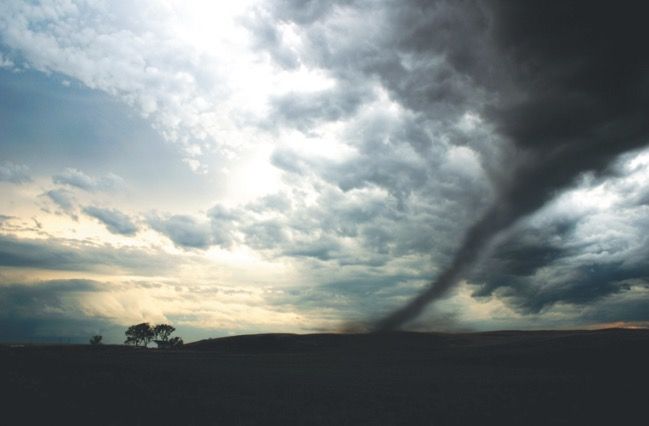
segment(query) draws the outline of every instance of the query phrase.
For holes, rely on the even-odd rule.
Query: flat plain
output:
[[[595,331],[510,331],[456,334],[434,333],[342,334],[272,334],[239,336],[206,340],[186,345],[180,350],[158,350],[109,345],[0,346],[0,386],[3,424],[82,424],[141,425],[147,424],[280,425],[571,425],[589,424],[644,425],[649,423],[649,330],[612,329]]]

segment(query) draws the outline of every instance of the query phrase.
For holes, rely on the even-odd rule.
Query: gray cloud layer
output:
[[[169,266],[161,253],[148,253],[142,250],[127,248],[117,248],[107,245],[97,245],[79,242],[51,239],[45,240],[23,239],[7,236],[0,236],[0,266],[26,268],[75,271],[91,271],[104,272],[127,271],[134,274],[149,273],[162,273],[168,270]]]
[[[111,233],[126,235],[134,235],[138,229],[129,216],[115,209],[110,209],[88,206],[82,210],[88,215],[95,218],[104,224]]]
[[[79,310],[74,298],[80,294],[91,293],[101,290],[102,284],[96,281],[72,279],[74,280],[55,280],[32,283],[22,283],[4,284],[0,286],[0,341],[33,342],[86,343],[89,337],[97,333],[102,334],[108,339],[112,340],[121,335],[121,327],[117,326],[104,318],[96,318],[87,317]]]

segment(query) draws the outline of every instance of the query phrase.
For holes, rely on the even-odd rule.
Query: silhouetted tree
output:
[[[100,335],[95,335],[90,338],[89,343],[94,346],[96,345],[100,345],[103,337]]]
[[[145,348],[154,336],[154,333],[153,329],[149,323],[142,323],[135,325],[131,326],[127,329],[125,333],[127,337],[125,341],[126,344],[133,344],[138,347],[141,343]]]
[[[172,347],[179,347],[183,345],[184,343],[181,337],[175,336],[168,341],[169,346]]]
[[[173,326],[166,324],[157,324],[153,329],[154,337],[157,341],[168,342],[170,335],[176,330]]]
[[[158,324],[153,329],[156,339],[154,340],[157,345],[159,349],[165,349],[182,346],[183,342],[180,337],[176,337],[170,338],[170,335],[176,330],[173,326],[166,324]]]

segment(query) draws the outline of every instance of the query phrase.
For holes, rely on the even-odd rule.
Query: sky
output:
[[[605,2],[407,1],[154,1],[48,0],[29,2],[8,0],[0,3],[0,341],[83,342],[96,333],[112,344],[123,341],[126,326],[141,322],[173,324],[186,341],[244,333],[394,329],[455,331],[562,328],[643,327],[649,324],[649,119],[649,55],[644,45],[649,31],[639,12]]]

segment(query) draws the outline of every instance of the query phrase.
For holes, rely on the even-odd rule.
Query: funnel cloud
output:
[[[497,235],[542,206],[583,172],[605,173],[608,165],[620,154],[643,146],[649,141],[649,57],[643,44],[649,37],[649,31],[636,4],[628,7],[612,8],[611,2],[519,2],[495,1],[477,5],[468,2],[460,6],[470,10],[467,14],[457,13],[458,19],[482,13],[485,24],[481,36],[486,38],[491,56],[478,69],[462,54],[453,51],[453,37],[440,49],[447,49],[454,68],[493,93],[495,101],[487,104],[482,111],[495,125],[498,132],[511,146],[512,173],[499,181],[494,203],[468,231],[450,263],[428,287],[410,302],[375,323],[376,331],[397,329],[414,319],[431,303],[443,296],[461,279],[466,276]],[[501,76],[489,75],[496,68]],[[458,23],[449,23],[450,26],[463,27]]]

